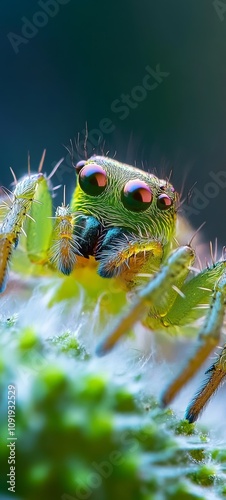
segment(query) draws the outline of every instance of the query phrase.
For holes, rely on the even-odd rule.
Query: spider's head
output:
[[[110,228],[116,231],[122,230],[129,234],[147,237],[151,240],[159,240],[164,247],[171,240],[175,230],[176,206],[178,197],[172,185],[166,180],[158,179],[155,175],[106,157],[98,156],[93,156],[86,161],[80,161],[75,167],[77,175],[77,185],[72,202],[72,210],[82,216],[89,217],[98,224],[98,232],[108,232]],[[91,226],[93,231],[93,222]]]

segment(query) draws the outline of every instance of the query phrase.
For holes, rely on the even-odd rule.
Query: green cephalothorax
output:
[[[78,180],[72,202],[72,207],[73,211],[93,216],[105,227],[118,227],[127,229],[137,235],[143,234],[145,237],[147,234],[155,240],[158,238],[165,243],[171,238],[175,230],[176,195],[173,186],[166,181],[159,179],[154,175],[108,158],[102,157],[94,156],[78,167]]]
[[[8,266],[12,251],[17,246],[20,235],[25,234],[21,239],[18,252],[20,263],[14,257],[14,268],[24,274],[28,272],[30,260],[35,269],[41,264],[43,271],[38,274],[59,272],[60,292],[53,291],[56,300],[78,299],[74,289],[83,287],[87,298],[88,307],[101,301],[100,316],[106,317],[109,311],[117,316],[114,321],[109,321],[105,333],[96,350],[98,355],[107,354],[123,336],[132,329],[135,323],[139,320],[152,331],[184,334],[198,332],[198,346],[179,374],[164,392],[161,399],[163,405],[169,404],[179,391],[196,372],[219,343],[224,321],[226,302],[226,262],[224,255],[216,262],[212,255],[212,263],[199,271],[193,267],[196,255],[190,243],[180,234],[183,223],[178,226],[177,209],[178,196],[169,182],[158,178],[152,174],[103,156],[94,156],[87,160],[81,161],[75,166],[77,183],[70,205],[65,202],[52,213],[52,195],[48,181],[57,168],[47,177],[39,171],[37,175],[30,175],[18,182],[12,195],[2,200],[0,234],[0,291],[4,291]],[[186,415],[189,422],[196,420],[211,396],[226,378],[226,344],[208,371],[207,381],[189,406]],[[23,267],[25,247],[29,259]],[[127,291],[131,292],[129,305],[127,305]],[[184,239],[186,244],[179,244]]]
[[[175,232],[175,225],[177,196],[172,185],[168,182],[160,179],[153,175],[128,165],[120,163],[112,159],[98,156],[94,156],[87,161],[79,162],[76,168],[77,174],[77,185],[71,204],[73,212],[82,214],[79,222],[85,227],[84,247],[87,248],[87,239],[90,240],[89,252],[100,262],[98,272],[102,277],[109,277],[120,275],[128,282],[133,281],[132,275],[143,272],[152,272],[159,266],[172,243]],[[87,252],[83,252],[87,258]]]

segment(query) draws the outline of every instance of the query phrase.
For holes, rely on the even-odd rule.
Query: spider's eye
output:
[[[127,182],[123,190],[122,195],[122,201],[125,207],[130,210],[137,212],[144,211],[151,205],[153,197],[152,193],[150,188],[145,182],[138,179],[134,179],[136,180],[131,180]]]
[[[172,206],[173,202],[172,200],[169,196],[165,194],[162,194],[158,196],[157,203],[158,208],[162,210],[166,210],[170,208]]]
[[[85,160],[82,160],[78,162],[77,163],[75,166],[76,173],[78,174],[83,167],[85,166],[86,162]]]
[[[80,186],[85,193],[92,196],[97,196],[101,194],[105,190],[107,183],[107,175],[104,169],[100,166],[96,164],[88,164],[82,168],[79,172],[79,182]]]

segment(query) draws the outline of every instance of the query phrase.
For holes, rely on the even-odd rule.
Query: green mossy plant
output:
[[[7,419],[7,387],[12,384],[16,386],[16,485],[14,498],[21,500],[58,500],[165,500],[208,500],[225,498],[226,493],[225,486],[225,449],[211,449],[208,442],[208,436],[201,428],[178,418],[169,408],[162,410],[154,399],[146,392],[145,371],[136,352],[114,353],[100,361],[93,353],[94,338],[91,342],[89,335],[93,335],[91,323],[95,323],[93,313],[83,315],[81,305],[68,299],[49,308],[48,303],[51,287],[55,282],[53,277],[53,284],[49,278],[44,297],[38,283],[28,289],[20,299],[15,291],[11,295],[6,293],[1,300],[0,374],[1,406],[0,423],[1,445],[0,450],[1,472],[1,500],[11,498],[14,494],[8,490],[9,457]]]

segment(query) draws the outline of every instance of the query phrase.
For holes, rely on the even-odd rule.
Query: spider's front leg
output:
[[[139,278],[137,275],[137,269],[142,273],[147,272],[151,273],[156,271],[159,267],[163,254],[163,247],[160,241],[151,239],[146,236],[131,234],[128,230],[117,227],[105,229],[99,239],[96,247],[94,251],[95,258],[99,263],[98,270],[98,274],[105,278],[110,278],[120,276],[121,281],[125,283],[126,290],[138,284]]]
[[[198,339],[198,347],[181,372],[170,385],[162,396],[162,402],[164,406],[169,404],[179,391],[199,369],[214,349],[219,343],[224,318],[226,299],[226,282],[225,261],[215,264],[212,268],[206,269],[193,279],[185,286],[183,291],[188,298],[188,303],[190,308],[198,308],[199,300],[197,298],[202,290],[205,298],[205,290],[211,292],[208,312],[203,326],[199,332]],[[221,383],[226,375],[226,347],[225,345],[216,361],[207,372],[207,379],[201,389],[196,395],[188,407],[185,416],[190,422],[194,422],[209,400]],[[172,321],[175,311],[171,311],[169,317]],[[186,312],[181,307],[186,319]],[[177,305],[180,310],[179,299]],[[195,297],[195,291],[199,294]],[[195,298],[195,304],[191,297]],[[217,282],[214,284],[214,277]],[[211,287],[212,289],[204,287]]]
[[[60,250],[63,262],[62,267],[62,271],[68,274],[63,266],[64,262],[72,261],[71,269],[73,267],[76,253],[79,254],[78,245],[74,244],[73,230],[74,226],[74,218],[68,206],[58,207],[55,217],[55,224],[53,224],[52,209],[52,189],[49,181],[52,176],[62,161],[58,162],[51,173],[48,177],[41,172],[45,155],[44,150],[40,163],[37,174],[31,174],[29,166],[28,175],[18,181],[14,173],[15,188],[13,192],[8,195],[1,206],[0,243],[0,292],[4,291],[6,285],[8,270],[12,253],[17,246],[20,238],[23,232],[25,237],[21,243],[22,252],[16,252],[14,260],[14,268],[25,271],[30,268],[28,260],[34,264],[40,265],[53,263],[52,255],[57,253],[53,247],[52,239],[57,233],[57,237],[60,241],[57,247]],[[64,236],[69,244],[65,246]],[[25,250],[29,260],[25,258]],[[61,262],[57,255],[57,260]],[[69,230],[71,227],[71,235]]]
[[[145,287],[139,290],[136,297],[131,304],[106,334],[97,347],[97,355],[105,355],[129,329],[139,320],[146,318],[144,322],[152,328],[155,323],[154,318],[159,322],[159,327],[170,329],[170,325],[180,327],[191,324],[203,316],[203,307],[209,302],[209,310],[204,324],[199,334],[199,345],[195,353],[187,363],[185,367],[168,388],[162,398],[163,405],[169,404],[179,391],[200,368],[214,348],[218,345],[224,317],[226,294],[226,283],[225,262],[219,262],[210,268],[206,269],[188,281],[184,281],[194,260],[194,252],[188,245],[177,249],[165,260],[164,264]],[[188,408],[186,417],[190,422],[194,421],[226,375],[226,345],[217,360],[208,371],[208,378],[205,385]]]
[[[158,316],[160,325],[164,328],[164,317],[176,298],[179,289],[187,276],[189,272],[189,267],[194,263],[194,252],[190,246],[184,246],[177,249],[167,258],[164,264],[147,285],[140,289],[132,303],[106,334],[97,347],[97,354],[101,356],[107,353],[116,343],[137,321],[147,317],[150,319],[149,324]]]
[[[221,351],[216,360],[208,370],[206,371],[207,377],[202,388],[199,390],[189,405],[187,409],[185,417],[191,423],[197,420],[198,416],[205,406],[224,380],[226,376],[226,343],[221,349]]]
[[[42,185],[44,184],[46,189],[46,180],[43,174],[40,171],[38,174],[30,175],[18,182],[11,197],[9,195],[9,204],[6,203],[4,207],[4,215],[1,222],[0,231],[0,292],[4,291],[6,285],[7,273],[12,250],[17,247],[20,234],[24,231],[23,227],[26,217],[30,217],[30,220],[33,224],[34,220],[30,212],[33,204],[34,204],[37,191],[42,189]],[[32,239],[27,238],[28,244]]]

